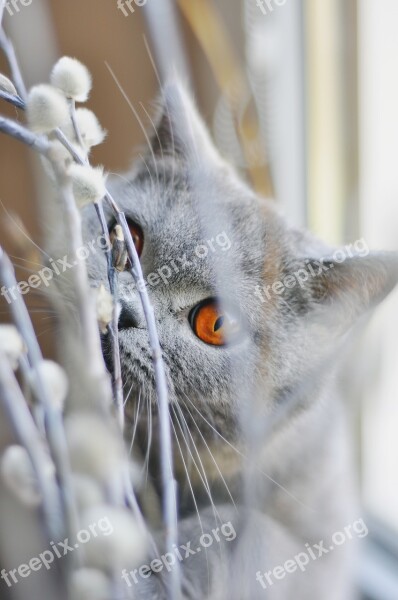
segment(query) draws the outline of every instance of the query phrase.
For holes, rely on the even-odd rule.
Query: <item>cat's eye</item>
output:
[[[196,305],[191,311],[189,315],[189,320],[192,330],[199,339],[210,345],[219,346],[223,346],[228,343],[232,343],[237,340],[241,331],[241,325],[239,317],[233,311],[226,308],[216,298],[209,298]]]
[[[143,249],[144,239],[143,233],[141,227],[136,223],[128,219],[127,220],[128,225],[138,256],[140,257]]]
[[[138,224],[131,220],[127,218],[127,223],[130,231],[135,248],[139,257],[141,256],[143,249],[144,241],[144,237],[142,229]],[[111,241],[113,232],[114,233],[116,225],[115,225],[110,229]],[[126,270],[130,270],[130,264],[128,259],[126,265]]]

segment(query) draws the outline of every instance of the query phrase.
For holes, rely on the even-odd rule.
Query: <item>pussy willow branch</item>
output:
[[[85,149],[80,129],[79,129],[76,116],[76,107],[75,100],[70,98],[69,102],[70,116],[72,124],[78,143],[81,148],[84,153]]]
[[[46,137],[40,137],[34,134],[24,127],[8,119],[0,117],[0,130],[35,149],[45,157],[50,158],[50,152],[51,144]],[[41,354],[26,307],[21,296],[16,296],[18,300],[17,304],[12,306],[14,310],[20,310],[25,320],[28,319],[26,326],[20,326],[19,329],[23,331],[26,329],[27,336],[23,335],[24,339],[28,338],[36,355],[37,360],[41,359]],[[76,215],[77,209],[70,189],[65,189],[65,181],[61,186],[61,193],[67,196],[63,198],[69,205],[73,199],[72,220]],[[7,277],[3,280],[6,287],[12,287],[17,285],[16,279],[13,275],[13,268],[11,263],[8,264],[10,268]],[[97,207],[101,216],[100,220],[103,226],[103,231],[110,246],[109,235],[103,210],[100,202]],[[87,303],[89,295],[89,290],[87,289],[79,292],[80,301]],[[94,310],[88,309],[89,317],[93,319]],[[93,357],[91,352],[87,351],[88,356],[92,361]],[[75,226],[78,230],[81,226],[79,221]],[[63,429],[59,438],[61,440],[64,435]],[[76,281],[76,283],[80,290],[80,281]],[[100,354],[101,365],[103,365],[102,354]],[[126,494],[134,493],[130,490],[126,490]],[[98,333],[96,327],[96,340],[98,340]],[[61,479],[65,482],[65,476]],[[72,531],[78,531],[77,527]],[[62,178],[66,177],[63,173]],[[80,219],[79,213],[77,218]]]
[[[45,426],[50,452],[57,470],[60,483],[68,531],[73,532],[78,530],[78,523],[77,510],[71,490],[71,471],[68,459],[67,447],[61,412],[54,408],[49,397],[48,391],[40,374],[39,366],[43,358],[28,311],[21,295],[17,294],[10,306],[11,313],[15,324],[26,345],[29,363],[34,375],[35,395],[37,401],[41,403],[43,407]],[[9,258],[0,246],[0,278],[2,285],[9,289],[18,287],[13,266]]]
[[[108,281],[114,304],[113,309],[113,315],[112,324],[108,328],[109,335],[111,340],[113,359],[113,363],[114,397],[119,423],[122,433],[124,430],[124,410],[123,387],[120,358],[120,354],[118,332],[118,282],[117,273],[113,263],[112,256],[111,243],[103,207],[102,200],[94,203],[98,218],[101,226],[102,234],[105,238],[107,246],[105,250],[105,254],[107,262]]]
[[[63,165],[58,164],[50,142],[47,137],[37,135],[10,119],[0,117],[0,130],[31,147],[50,160],[60,184],[59,189],[64,206],[67,219],[68,231],[72,252],[76,253],[79,248],[83,246],[83,241],[81,235],[81,224],[80,215],[75,202],[70,184],[65,176]],[[87,276],[85,264],[79,260],[74,269],[75,289],[78,296],[78,310],[81,321],[83,333],[83,341],[87,349],[86,357],[89,371],[93,376],[97,376],[104,381],[104,391],[107,387],[104,379],[104,373],[102,356],[98,341],[97,325],[94,320],[94,313],[88,299],[90,291],[87,284]],[[105,396],[103,397],[104,405],[106,402]],[[61,130],[59,136],[63,139]],[[79,155],[80,160],[84,162]]]
[[[11,77],[19,95],[22,100],[26,102],[27,96],[27,92],[21,73],[18,62],[13,45],[6,35],[2,25],[2,11],[0,14],[0,50],[2,50],[6,57],[10,68]],[[3,8],[4,11],[4,5]]]
[[[113,298],[113,315],[112,322],[108,327],[108,331],[111,344],[113,359],[113,384],[114,398],[118,420],[122,433],[124,432],[124,410],[123,387],[121,368],[119,343],[118,328],[118,279],[117,272],[112,259],[112,251],[109,233],[103,208],[102,200],[94,203],[98,218],[101,226],[102,234],[106,241],[106,247],[105,252],[107,263],[107,271],[110,290]],[[77,122],[75,101],[71,99],[69,104],[71,121],[74,131],[82,152],[81,160],[88,165],[90,164],[84,145],[80,129]],[[60,132],[57,136],[60,141],[65,145],[66,137]]]
[[[23,445],[28,453],[37,478],[42,497],[43,509],[50,532],[51,537],[58,540],[63,533],[61,525],[62,519],[62,512],[55,477],[49,475],[44,471],[43,467],[49,460],[45,452],[43,442],[38,432],[32,417],[9,362],[4,354],[0,350],[0,398],[4,408],[10,420],[16,436],[19,443]]]
[[[164,496],[163,503],[163,515],[165,530],[167,551],[173,551],[173,544],[177,544],[177,497],[176,482],[174,478],[169,405],[166,377],[153,308],[149,298],[137,252],[128,226],[124,212],[120,210],[117,204],[108,191],[105,198],[112,209],[122,229],[131,266],[131,273],[137,286],[147,325],[149,341],[151,347],[159,409],[161,469],[162,483]],[[23,127],[8,119],[0,118],[0,130],[22,141],[48,157],[50,144],[46,138],[39,138]],[[76,162],[83,165],[88,163],[71,145],[62,133],[57,130],[57,137],[71,153]],[[174,600],[179,599],[181,590],[179,569],[173,569],[172,574],[173,580],[172,591]],[[67,189],[63,189],[67,203],[71,203],[71,196]],[[78,290],[80,301],[83,297],[82,290]],[[87,309],[82,307],[85,314]],[[68,213],[70,218],[73,213]]]
[[[152,359],[154,367],[159,410],[162,485],[164,494],[163,515],[166,534],[166,543],[168,551],[172,551],[173,545],[177,543],[177,495],[176,482],[174,478],[169,406],[167,384],[162,356],[153,308],[149,298],[137,252],[123,211],[121,211],[113,197],[108,191],[105,198],[112,209],[118,222],[122,229],[130,262],[132,275],[138,290],[148,329],[148,335],[152,352]],[[180,595],[180,575],[178,569],[173,569],[172,575],[173,579],[173,598],[177,599]],[[80,164],[88,164],[74,148],[74,158]]]
[[[0,99],[2,99],[11,104],[17,108],[24,109],[25,107],[25,102],[18,96],[14,95],[2,90],[0,90]]]
[[[105,197],[111,206],[122,229],[126,243],[127,251],[131,266],[131,273],[137,286],[143,308],[148,330],[148,335],[152,352],[152,358],[154,369],[159,411],[161,468],[162,484],[164,496],[163,501],[163,512],[167,550],[171,552],[178,539],[177,522],[177,486],[174,478],[169,406],[167,384],[153,307],[149,298],[138,255],[132,239],[125,215],[119,208],[111,195],[108,191]],[[181,583],[179,570],[172,570],[172,594],[173,600],[180,597]]]
[[[50,147],[50,141],[44,136],[39,136],[33,133],[25,127],[10,119],[0,116],[0,131],[14,138],[35,150],[45,156]]]
[[[131,273],[137,286],[147,325],[155,374],[156,386],[159,408],[162,486],[164,493],[164,502],[163,511],[166,534],[166,540],[168,551],[172,551],[173,544],[177,543],[177,497],[176,482],[174,478],[169,406],[167,384],[163,360],[157,330],[153,307],[150,301],[145,283],[139,258],[123,211],[121,211],[113,197],[108,191],[105,198],[111,207],[122,230],[131,267]],[[174,582],[173,589],[175,598],[179,597],[180,581],[178,569],[173,569]],[[73,148],[73,158],[81,165],[88,164],[88,160],[84,158]],[[99,217],[103,231],[107,230],[104,215]],[[66,139],[58,134],[58,138],[68,149],[68,145],[64,143]]]
[[[128,255],[132,266],[131,271],[138,289],[147,324],[149,339],[152,350],[152,354],[159,407],[162,482],[164,491],[164,522],[166,530],[168,550],[172,551],[172,546],[177,540],[176,483],[174,479],[170,421],[167,385],[162,355],[156,325],[153,308],[150,302],[143,276],[139,260],[124,213],[119,208],[111,195],[107,192],[106,199],[112,208],[122,229],[126,243]],[[2,46],[8,58],[14,81],[21,97],[26,100],[26,92],[12,45],[7,39],[0,26],[0,36],[2,35],[3,42]],[[61,131],[57,129],[56,134],[58,138],[71,153],[75,161],[81,164],[87,164],[87,159],[82,158],[68,141]],[[22,81],[22,85],[17,86],[17,81]],[[33,142],[32,147],[38,149]],[[177,568],[172,572],[177,574]],[[20,137],[20,141],[26,141]]]
[[[0,0],[0,26],[1,26],[3,18],[5,6],[6,6],[6,0]]]
[[[72,191],[68,189],[68,184],[63,180],[63,170],[49,154],[50,146],[47,138],[39,138],[20,126],[13,125],[13,121],[0,118],[0,129],[32,147],[49,158],[58,177],[61,181],[61,195],[64,202],[72,247],[74,251],[82,246],[80,220],[80,216],[73,197]],[[78,297],[79,313],[82,319],[82,326],[85,334],[83,338],[88,350],[87,358],[92,374],[102,375],[101,362],[99,358],[100,350],[97,341],[98,336],[93,325],[93,316],[88,305],[88,292],[85,283],[85,265],[80,260],[75,269],[76,273],[75,280]],[[0,18],[0,47],[5,54],[9,64],[13,81],[22,100],[26,108],[27,93],[12,43],[7,37],[2,26],[2,22]],[[59,129],[59,135],[63,134]]]
[[[51,152],[51,145],[46,136],[37,136],[24,127],[9,119],[0,116],[0,130],[26,144],[36,150],[51,161],[57,177],[61,184],[60,191],[66,213],[69,237],[71,244],[72,251],[76,252],[82,246],[80,214],[77,208],[70,185],[65,177],[63,166],[59,165]],[[102,355],[97,340],[98,339],[97,328],[93,316],[94,312],[88,302],[89,290],[86,284],[87,276],[84,263],[79,260],[74,270],[75,274],[75,287],[78,297],[78,309],[83,332],[83,341],[87,348],[87,359],[89,370],[93,376],[99,375],[103,380]],[[59,136],[63,142],[62,134],[60,130]],[[24,102],[22,108],[27,107]]]
[[[114,393],[115,397],[115,402],[119,423],[122,433],[124,430],[125,423],[124,414],[124,407],[123,384],[121,366],[120,352],[118,330],[119,312],[118,305],[119,290],[118,279],[118,274],[116,269],[112,265],[109,275],[111,281],[110,288],[113,299],[113,315],[112,322],[109,327],[110,334],[112,342],[113,364]]]
[[[59,165],[53,155],[52,145],[45,136],[38,136],[19,124],[7,118],[0,117],[0,131],[4,132],[36,150],[51,161],[60,185],[59,189],[66,213],[69,237],[71,241],[72,250],[75,251],[83,245],[81,237],[81,225],[80,214],[76,206],[70,183],[64,171],[63,165]],[[79,261],[73,270],[75,277],[75,287],[78,297],[78,308],[84,333],[83,342],[87,347],[86,355],[88,366],[88,370],[92,376],[99,378],[104,384],[101,388],[103,395],[102,401],[103,407],[107,404],[107,384],[98,335],[98,331],[94,316],[95,312],[89,301],[90,291],[87,280],[87,273],[83,262]],[[109,241],[105,218],[103,216],[104,229],[103,233]],[[22,298],[18,297],[25,308]]]
[[[153,308],[150,301],[145,283],[139,258],[123,211],[121,211],[111,194],[107,192],[105,198],[111,207],[122,230],[131,267],[131,273],[138,289],[147,325],[155,374],[155,378],[159,408],[162,486],[164,494],[163,507],[163,514],[166,537],[167,550],[171,552],[178,539],[177,522],[177,486],[174,478],[169,406],[167,384],[162,356]],[[179,599],[181,586],[180,581],[180,574],[178,569],[174,569],[172,575],[173,580],[172,595],[174,600]],[[104,234],[107,235],[105,216],[101,213],[102,205],[99,205],[99,218]],[[88,160],[83,158],[75,149],[73,158],[80,164],[87,164]],[[117,403],[123,402],[123,394]],[[117,332],[117,323],[114,331]]]

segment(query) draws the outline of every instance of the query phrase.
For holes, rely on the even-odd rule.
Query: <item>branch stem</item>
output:
[[[10,68],[11,77],[21,99],[26,102],[27,98],[27,92],[15,52],[14,47],[12,43],[6,35],[2,26],[2,21],[0,18],[0,50],[2,50],[6,57]],[[1,11],[0,16],[3,16]],[[4,2],[3,11],[5,4]]]
[[[63,535],[62,518],[62,511],[55,477],[47,474],[43,468],[48,462],[48,458],[45,452],[45,447],[37,429],[7,358],[0,352],[0,399],[11,423],[18,441],[27,451],[37,478],[42,497],[43,509],[51,538],[58,539]]]
[[[18,95],[12,94],[9,93],[3,90],[0,90],[0,98],[11,104],[17,108],[19,108],[23,110],[25,109],[25,102]]]
[[[78,531],[78,525],[77,508],[71,490],[71,471],[68,456],[67,446],[61,413],[53,407],[48,391],[40,374],[39,366],[43,359],[42,355],[28,311],[21,295],[17,292],[10,307],[14,322],[27,347],[28,361],[34,375],[34,390],[37,401],[41,403],[44,413],[45,429],[51,454],[58,473],[63,501],[68,532]],[[13,266],[9,258],[0,246],[0,282],[8,289],[18,289],[18,286]]]

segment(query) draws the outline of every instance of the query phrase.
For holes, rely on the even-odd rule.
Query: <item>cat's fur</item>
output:
[[[382,253],[348,258],[342,263],[327,262],[328,270],[262,302],[254,290],[280,280],[322,257],[330,257],[332,251],[308,234],[289,228],[272,203],[256,196],[218,155],[187,93],[175,82],[165,89],[162,111],[150,151],[127,176],[111,180],[112,191],[127,216],[142,226],[145,239],[141,261],[145,277],[166,265],[172,268],[168,279],[148,288],[156,316],[170,394],[182,427],[174,420],[184,461],[175,443],[175,457],[180,489],[180,544],[199,539],[201,531],[214,529],[216,521],[204,480],[205,472],[221,522],[232,521],[238,536],[221,551],[218,544],[180,564],[184,578],[190,582],[185,597],[246,599],[267,598],[278,600],[347,600],[354,597],[350,555],[355,543],[350,542],[307,566],[307,571],[288,574],[265,591],[256,579],[256,571],[267,572],[305,550],[304,545],[326,540],[359,517],[354,500],[355,477],[352,468],[344,402],[334,391],[334,372],[346,334],[357,320],[390,292],[398,278],[398,257]],[[150,476],[157,486],[156,398],[151,355],[142,309],[129,272],[120,276],[120,298],[123,318],[133,326],[121,328],[120,341],[123,375],[127,390],[131,388],[126,413],[133,422],[139,397],[141,405],[138,439],[145,454],[148,430],[147,406],[151,405],[153,438]],[[216,295],[239,309],[244,325],[241,341],[222,348],[206,345],[195,336],[187,320],[190,309],[201,300]],[[156,574],[133,588],[140,598],[163,598],[165,592]],[[90,259],[89,272],[93,286],[107,281],[105,258],[99,254]],[[91,206],[84,211],[84,236],[88,241],[101,233]],[[206,258],[198,258],[195,248],[214,240]],[[200,524],[191,496],[187,470],[201,515]],[[231,243],[226,251],[215,241],[221,233]],[[225,485],[229,488],[238,508],[234,507]]]

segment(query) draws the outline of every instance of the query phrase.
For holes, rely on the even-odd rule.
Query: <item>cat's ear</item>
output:
[[[320,262],[315,260],[307,261],[306,266],[307,278],[304,285],[306,290],[310,297],[311,319],[319,320],[325,323],[325,319],[340,333],[346,330],[354,324],[357,318],[380,303],[398,283],[398,253],[392,252],[377,252],[362,256],[347,257],[343,261],[331,259]]]
[[[159,104],[159,113],[155,123],[155,132],[151,140],[152,150],[156,157],[161,158],[167,155],[198,162],[219,161],[220,157],[200,116],[191,96],[184,85],[178,80],[173,80],[164,85]]]

